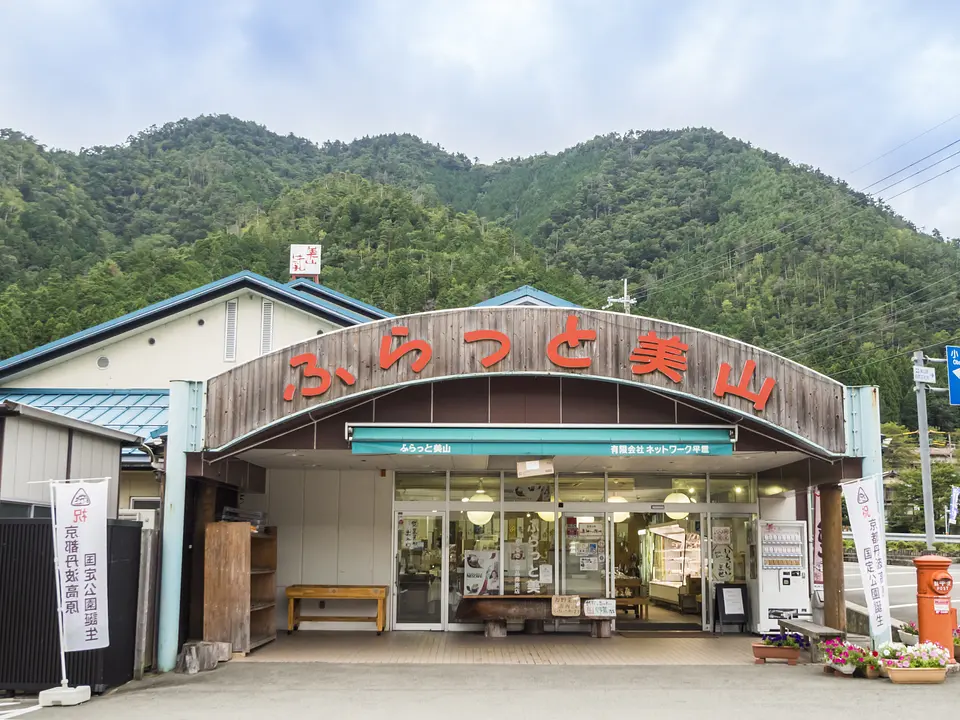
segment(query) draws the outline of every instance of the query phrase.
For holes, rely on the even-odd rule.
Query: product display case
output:
[[[651,599],[683,609],[691,598],[695,598],[699,593],[701,570],[700,534],[690,533],[676,522],[649,528],[653,544],[653,571],[649,590]]]

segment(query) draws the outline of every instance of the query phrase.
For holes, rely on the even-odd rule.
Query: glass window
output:
[[[498,503],[500,499],[500,474],[493,475],[459,474],[450,474],[450,501],[456,501],[493,502]],[[477,499],[486,496],[489,500]]]
[[[161,502],[159,497],[130,497],[129,504],[130,509],[136,509],[159,510]]]
[[[755,485],[754,478],[750,476],[719,477],[711,475],[710,480],[710,502],[719,503],[748,503],[756,501],[754,489]]]
[[[536,513],[506,512],[504,547],[505,560],[504,583],[504,594],[553,595],[555,590],[556,576],[554,563],[555,553],[555,521],[547,521]]]
[[[575,475],[560,476],[558,480],[559,490],[559,501],[564,502],[602,502],[604,497],[604,479],[603,475],[573,474]]]
[[[446,473],[395,473],[395,499],[399,501],[417,501],[446,500]]]
[[[448,595],[450,607],[449,618],[450,622],[458,622],[457,610],[463,595],[499,595],[501,586],[500,575],[500,513],[486,510],[455,509],[449,513],[449,541],[449,591]]]
[[[608,480],[608,500],[614,502],[623,502],[613,498],[622,497],[628,502],[640,502],[663,503],[671,494],[680,493],[685,494],[690,502],[705,502],[705,477],[700,476],[687,478],[679,478],[667,475],[651,475],[619,476],[609,475]]]
[[[33,509],[33,518],[51,518],[51,508],[48,506],[35,505]]]
[[[29,518],[31,515],[31,505],[18,503],[0,502],[0,517],[15,518]]]
[[[504,502],[552,502],[554,498],[554,476],[552,475],[526,478],[518,478],[514,475],[504,475]]]

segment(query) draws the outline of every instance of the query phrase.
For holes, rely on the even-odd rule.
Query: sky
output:
[[[0,3],[0,68],[0,126],[21,130],[48,146],[70,149],[119,143],[146,127],[202,114],[229,114],[319,142],[404,131],[483,162],[561,150],[603,133],[650,129],[709,126],[873,192],[960,149],[960,143],[880,184],[871,184],[960,138],[960,3],[955,0],[795,0],[788,2],[753,0],[169,0],[154,3],[117,0],[5,0]],[[891,206],[920,227],[960,238],[960,173],[958,169],[891,200]],[[886,199],[960,163],[960,154],[880,194]]]

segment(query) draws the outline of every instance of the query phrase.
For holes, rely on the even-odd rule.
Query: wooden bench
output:
[[[484,636],[491,637],[507,637],[507,622],[512,621],[523,621],[525,634],[542,634],[544,630],[544,621],[558,619],[578,619],[578,617],[565,617],[555,616],[552,611],[553,595],[483,595],[481,596],[464,596],[457,608],[456,619],[462,621],[484,622]],[[586,618],[581,601],[580,619],[588,619],[591,623],[591,636],[601,638],[611,637],[611,620],[603,618]]]
[[[649,597],[621,597],[616,599],[616,605],[618,609],[622,608],[627,612],[633,610],[637,619],[649,619]]]
[[[797,619],[781,619],[777,622],[782,633],[790,632],[800,634],[809,640],[810,644],[811,661],[815,663],[820,661],[819,643],[836,639],[842,639],[846,636],[843,631],[811,622]]]
[[[288,602],[288,635],[298,629],[301,621],[314,622],[376,622],[377,634],[381,634],[385,627],[387,586],[324,585],[301,585],[287,586],[286,595]],[[317,600],[321,601],[342,600],[375,600],[377,604],[377,616],[337,616],[319,615],[305,616],[301,614],[300,607],[301,600]]]

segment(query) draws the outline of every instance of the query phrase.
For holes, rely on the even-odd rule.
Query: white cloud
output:
[[[381,0],[320,4],[299,0],[172,0],[155,6],[111,0],[36,0],[0,5],[0,26],[11,28],[0,51],[5,77],[0,86],[0,124],[21,129],[50,145],[72,148],[117,142],[150,125],[205,113],[225,112],[319,141],[386,132],[414,132],[449,149],[487,160],[559,150],[604,132],[663,127],[710,126],[863,186],[956,137],[960,123],[947,126],[852,176],[848,171],[960,110],[960,5],[932,9],[903,0],[831,2],[759,3],[742,0],[698,0],[670,5],[654,0],[483,0],[402,2]],[[960,170],[894,201],[894,206],[919,225],[960,236],[960,205],[954,202]]]

